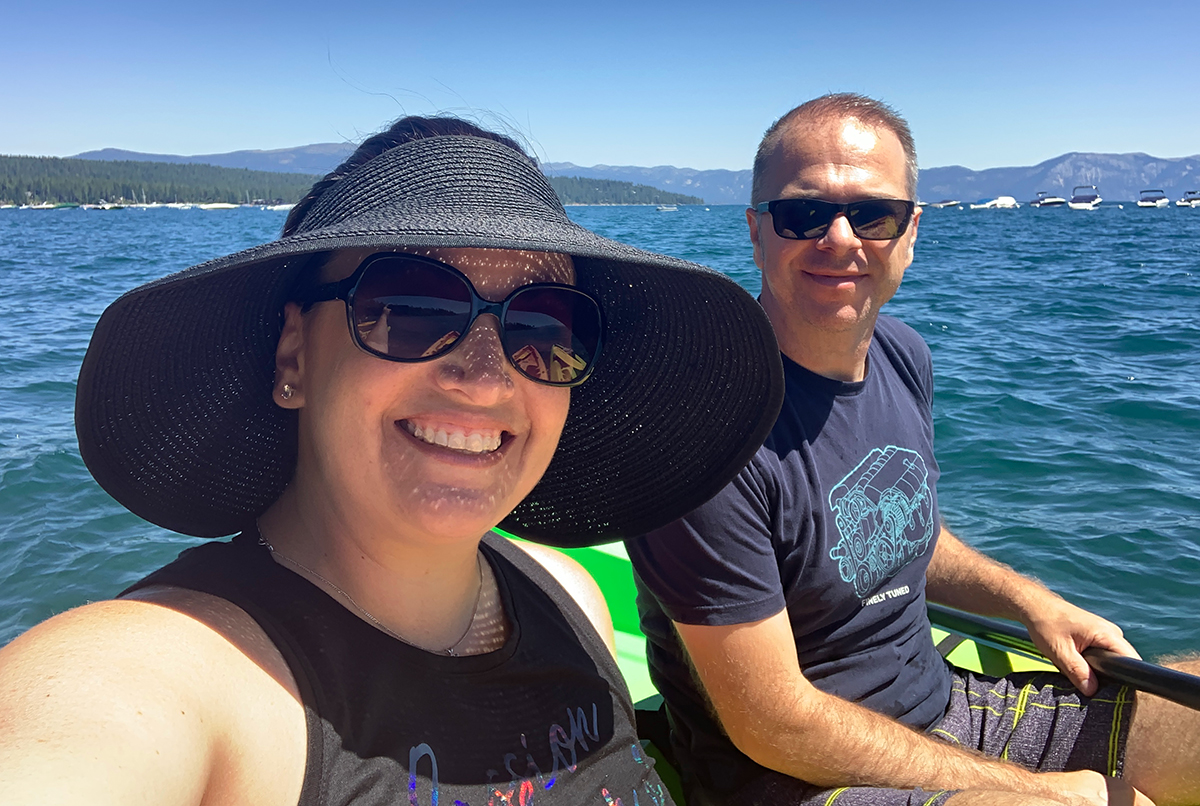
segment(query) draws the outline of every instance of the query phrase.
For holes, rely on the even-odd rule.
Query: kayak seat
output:
[[[671,748],[670,737],[670,730],[664,699],[659,693],[638,701],[635,705],[636,729],[645,752],[655,760],[655,769],[678,806],[686,806],[680,774]]]

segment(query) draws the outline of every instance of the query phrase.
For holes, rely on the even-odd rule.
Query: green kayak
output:
[[[619,665],[636,703],[654,697],[657,693],[649,678],[645,655],[645,639],[640,630],[636,602],[636,591],[627,554],[622,543],[611,543],[588,548],[562,550],[582,564],[599,584],[605,596],[614,624]],[[1054,669],[1047,661],[1030,652],[999,648],[998,642],[983,643],[958,632],[952,632],[939,622],[939,613],[931,608],[933,640],[945,658],[960,668],[988,674],[1001,675],[1014,671]]]

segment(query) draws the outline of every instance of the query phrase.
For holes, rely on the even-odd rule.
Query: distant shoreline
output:
[[[666,205],[652,202],[598,203],[563,202],[563,207],[653,207],[670,206],[679,207],[686,206],[690,207],[733,206],[728,204],[722,205],[712,205],[706,202],[677,202]]]
[[[45,203],[21,205],[10,203],[0,203],[0,209],[11,209],[43,211],[69,209],[78,209],[88,211],[115,211],[127,209],[176,209],[180,210],[199,209],[207,211],[245,208],[278,211],[289,211],[296,205],[290,204],[270,203],[262,201],[246,203],[202,202],[176,202],[164,203],[160,202],[144,203],[136,202],[66,203]]]
[[[303,199],[320,176],[306,174],[256,171],[193,163],[177,163],[142,161],[103,161],[72,158],[23,157],[0,155],[0,205],[41,206],[60,204],[92,205],[91,209],[114,209],[138,204],[220,204],[276,206]],[[563,203],[623,205],[627,204],[656,205],[703,204],[702,198],[626,181],[549,175],[546,180]],[[183,202],[181,199],[205,199],[201,202]]]

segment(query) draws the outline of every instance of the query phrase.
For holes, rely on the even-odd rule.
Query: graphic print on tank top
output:
[[[841,538],[828,555],[837,562],[841,579],[854,586],[855,594],[862,599],[925,551],[934,533],[932,498],[928,483],[928,471],[922,456],[914,451],[890,445],[883,449],[875,448],[830,491],[828,499]]]

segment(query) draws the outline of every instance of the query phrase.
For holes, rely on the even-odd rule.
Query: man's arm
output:
[[[801,673],[786,610],[761,621],[730,626],[675,625],[715,711],[732,742],[758,764],[821,786],[867,785],[900,788],[1001,790],[1058,799],[1065,803],[1104,804],[1111,781],[1094,772],[1034,774],[1015,765],[990,759],[930,738],[894,720],[816,689]]]
[[[1084,694],[1092,695],[1098,687],[1096,676],[1080,653],[1089,646],[1103,647],[1125,656],[1140,657],[1117,625],[1067,602],[1035,580],[1024,576],[964,544],[943,526],[927,572],[927,599],[975,613],[1020,621],[1027,627],[1035,644]]]

